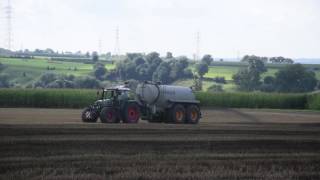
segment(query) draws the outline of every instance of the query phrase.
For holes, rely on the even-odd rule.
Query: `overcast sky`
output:
[[[122,53],[129,52],[144,52],[159,51],[163,56],[165,52],[170,51],[177,55],[185,55],[192,57],[196,50],[196,33],[200,31],[200,54],[212,54],[216,57],[236,57],[238,52],[240,55],[249,54],[254,54],[262,56],[284,56],[293,58],[304,57],[312,58],[320,57],[320,0],[314,0],[11,0],[14,9],[13,18],[14,49],[27,48],[32,49],[49,47],[56,50],[73,51],[79,50],[86,51],[99,50],[99,39],[101,39],[103,52],[113,52],[115,48],[116,28],[119,27],[120,33],[120,49]],[[2,8],[0,25],[1,37],[4,37],[5,31],[4,13]],[[7,0],[0,0],[0,6],[4,7]],[[4,47],[4,38],[1,38],[1,46]]]

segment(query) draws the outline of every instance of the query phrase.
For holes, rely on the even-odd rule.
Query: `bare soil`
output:
[[[80,117],[81,110],[51,109],[0,109],[0,179],[320,179],[320,112],[300,111],[233,109],[204,109],[202,121],[197,125],[153,124],[142,121],[138,124],[131,125],[125,124],[85,124],[81,122]]]

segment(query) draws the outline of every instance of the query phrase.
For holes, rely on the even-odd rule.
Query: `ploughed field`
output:
[[[203,118],[198,125],[152,124],[142,121],[138,124],[83,124],[80,118],[81,110],[49,109],[0,109],[0,179],[316,179],[320,179],[320,112],[298,111],[235,109],[208,109],[202,110]]]

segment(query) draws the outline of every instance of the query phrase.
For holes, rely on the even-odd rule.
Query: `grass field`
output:
[[[320,179],[320,124],[319,113],[314,112],[257,110],[240,110],[236,109],[222,110],[203,110],[203,118],[199,125],[150,124],[143,122],[135,125],[119,124],[115,125],[97,124],[84,124],[80,122],[80,110],[30,109],[0,109],[0,179],[93,179],[112,179],[119,180],[134,179],[138,180],[157,179],[201,179],[205,180],[218,179],[289,179]]]
[[[11,80],[22,85],[26,85],[26,84],[31,82],[36,79],[42,74],[46,72],[53,72],[53,73],[69,75],[71,74],[76,76],[87,75],[93,71],[93,64],[87,64],[70,62],[54,61],[46,59],[24,59],[4,58],[0,58],[0,62],[6,66],[3,72],[9,75]],[[107,64],[106,67],[108,69],[113,69],[115,65]],[[47,67],[54,68],[56,70],[47,70]],[[26,77],[23,76],[24,71],[26,73]]]
[[[240,68],[244,68],[245,67],[231,66],[210,66],[209,69],[209,71],[204,77],[212,78],[217,77],[225,77],[226,80],[232,80],[232,76],[237,73]],[[262,74],[262,77],[269,76],[274,76],[275,74],[279,69],[280,68],[276,68],[272,67],[273,68],[268,68],[268,70],[267,72]],[[317,79],[320,79],[320,71],[315,71]]]

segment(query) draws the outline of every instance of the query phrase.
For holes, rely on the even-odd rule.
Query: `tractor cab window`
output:
[[[128,100],[129,99],[128,92],[126,91],[119,91],[118,94],[119,95],[118,98],[120,100]]]

